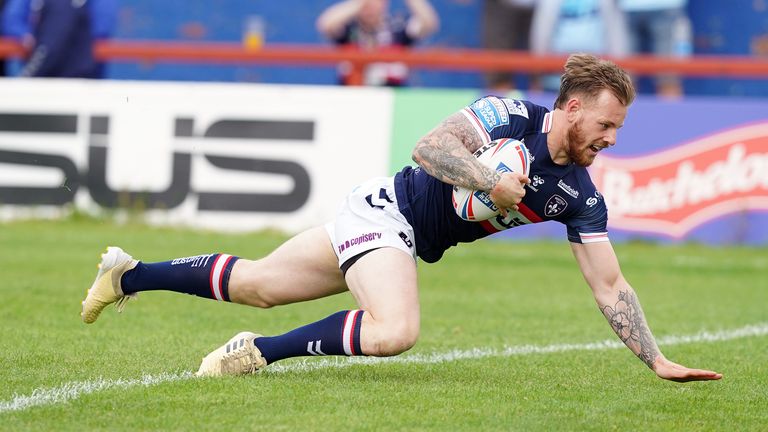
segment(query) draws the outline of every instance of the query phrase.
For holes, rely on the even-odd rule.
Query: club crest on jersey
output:
[[[545,217],[554,217],[562,213],[567,208],[568,204],[565,199],[558,195],[554,195],[545,203]]]

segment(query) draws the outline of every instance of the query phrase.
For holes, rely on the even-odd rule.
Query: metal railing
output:
[[[460,71],[509,71],[537,73],[562,71],[565,56],[556,55],[536,56],[524,51],[499,51],[456,48],[394,49],[367,51],[351,48],[339,48],[322,45],[271,44],[258,49],[249,49],[237,42],[188,42],[145,40],[109,40],[96,43],[94,49],[95,57],[106,62],[183,63],[216,64],[276,64],[296,67],[337,64],[345,61],[353,68],[348,84],[357,85],[362,84],[362,72],[366,65],[375,62],[400,62],[414,68]],[[691,77],[715,77],[768,79],[768,59],[745,56],[695,56],[683,59],[648,56],[632,56],[613,60],[631,73],[638,75],[675,74]],[[14,40],[0,38],[0,58],[22,58],[25,54],[23,47]]]

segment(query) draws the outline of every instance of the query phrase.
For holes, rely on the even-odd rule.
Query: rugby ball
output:
[[[482,164],[499,172],[517,172],[528,176],[530,167],[530,154],[524,143],[514,139],[504,138],[487,143],[473,154]],[[453,205],[457,215],[461,218],[468,221],[483,221],[499,215],[499,210],[491,200],[489,192],[454,186],[452,194]]]

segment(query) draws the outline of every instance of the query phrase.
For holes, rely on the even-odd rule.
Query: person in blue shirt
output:
[[[637,55],[648,54],[656,56],[666,57],[689,58],[693,53],[693,38],[690,19],[687,12],[687,0],[620,0],[616,3],[626,16],[630,53]],[[684,92],[683,83],[679,76],[664,74],[655,77],[655,87],[657,95],[667,98],[680,98]]]
[[[116,0],[8,0],[2,16],[3,34],[18,39],[22,43],[29,53],[20,72],[21,76],[103,78],[105,66],[93,57],[93,43],[97,40],[110,38],[113,34],[117,19],[118,5]]]
[[[584,52],[616,58],[624,57],[628,51],[628,42],[625,18],[614,0],[538,0],[533,14],[530,35],[531,52],[536,55],[557,54],[565,54],[575,52]],[[546,74],[542,80],[543,90],[558,92],[558,76]]]
[[[415,345],[421,327],[417,280],[417,257],[428,263],[439,261],[447,248],[520,225],[555,220],[565,225],[571,249],[603,315],[624,344],[661,378],[677,381],[721,379],[721,373],[689,368],[668,360],[659,350],[645,318],[634,290],[624,277],[608,237],[606,205],[585,171],[599,153],[613,145],[636,93],[627,73],[614,64],[585,53],[568,57],[559,93],[552,111],[529,102],[488,96],[478,100],[447,118],[417,142],[412,156],[418,167],[407,167],[392,177],[370,179],[350,193],[341,205],[334,222],[299,233],[263,259],[250,260],[219,253],[192,256],[159,263],[141,263],[117,247],[110,247],[101,259],[100,270],[82,305],[82,321],[92,324],[107,305],[118,302],[119,309],[139,291],[168,290],[264,308],[323,297],[349,290],[357,301],[360,309],[339,311],[323,319],[277,336],[265,336],[242,331],[204,358],[197,373],[202,376],[237,375],[250,373],[282,359],[310,355],[347,355],[392,356],[403,352]],[[521,140],[531,150],[530,178],[515,172],[499,173],[479,163],[472,152],[500,137]],[[503,211],[497,218],[482,222],[466,222],[456,214],[451,201],[452,185],[488,192],[495,205]]]

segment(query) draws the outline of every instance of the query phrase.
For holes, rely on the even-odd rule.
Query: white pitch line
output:
[[[408,354],[389,358],[361,357],[334,357],[297,361],[286,364],[273,364],[261,373],[269,373],[304,372],[332,368],[340,368],[358,365],[385,364],[434,364],[464,360],[471,360],[495,357],[508,357],[538,354],[560,353],[574,351],[597,351],[621,348],[625,345],[617,340],[612,339],[602,341],[578,344],[520,345],[501,348],[474,348],[463,350],[456,349],[444,352]],[[139,386],[147,387],[164,383],[186,380],[194,377],[191,371],[174,373],[163,373],[156,375],[145,375],[137,379],[98,379],[90,381],[69,382],[58,387],[48,388],[38,388],[28,395],[18,395],[7,401],[0,402],[0,413],[22,411],[34,407],[66,403],[92,393],[114,389],[126,389]],[[712,332],[704,331],[690,335],[667,336],[656,339],[659,345],[675,345],[696,343],[725,341],[749,337],[758,337],[768,335],[768,323],[760,323],[735,329]]]
[[[364,365],[388,363],[405,364],[434,364],[453,361],[481,359],[495,357],[508,357],[538,354],[560,353],[574,351],[595,351],[624,348],[624,344],[617,339],[610,339],[596,342],[577,344],[524,345],[508,346],[499,349],[495,348],[472,348],[464,350],[457,349],[444,352],[407,354],[395,357],[380,358],[374,357],[328,357],[321,359],[310,358],[286,364],[278,364],[270,365],[263,373],[303,372],[329,368],[340,368],[358,365]],[[703,331],[692,335],[674,335],[657,338],[657,344],[665,346],[706,342],[716,342],[748,337],[756,337],[768,335],[768,323],[760,323],[731,330],[725,330],[714,332]]]
[[[33,407],[65,403],[85,395],[115,388],[125,389],[137,386],[142,386],[146,387],[166,382],[183,380],[194,376],[189,372],[182,372],[178,373],[162,373],[158,375],[145,375],[137,379],[105,379],[101,378],[91,381],[69,382],[54,388],[37,388],[29,395],[14,396],[11,400],[0,402],[0,413],[15,411],[22,411]]]

